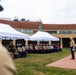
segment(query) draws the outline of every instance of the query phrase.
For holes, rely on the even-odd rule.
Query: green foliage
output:
[[[62,58],[67,56],[70,55],[70,49],[65,49],[67,48],[64,49],[60,52],[51,53],[45,54],[30,54],[30,56],[28,56],[25,58],[21,58],[14,60],[14,62],[17,68],[17,75],[76,75],[76,70],[70,69],[65,69],[53,67],[48,67],[47,64],[51,63]]]

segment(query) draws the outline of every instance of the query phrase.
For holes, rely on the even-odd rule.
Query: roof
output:
[[[48,30],[46,29],[51,30],[75,30],[76,28],[76,24],[43,24],[43,29]]]
[[[13,28],[7,24],[4,24],[0,23],[0,38],[5,37],[13,38],[17,38],[22,39],[20,38],[25,39],[29,39],[29,35],[27,34],[22,33],[17,31]]]
[[[44,24],[41,22],[30,22],[18,21],[20,22],[15,21],[1,20],[0,18],[0,23],[9,24],[11,27],[16,28],[27,29],[31,29],[38,30],[38,26],[40,26],[41,24],[43,31],[54,30],[76,30],[76,24]]]
[[[16,28],[29,29],[38,29],[38,26],[43,23],[39,22],[30,22],[18,21],[20,22],[14,21],[2,20],[0,20],[0,23],[9,24],[11,27]]]

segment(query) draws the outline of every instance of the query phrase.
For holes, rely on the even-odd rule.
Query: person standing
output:
[[[71,36],[70,39],[70,47],[72,59],[75,59],[74,51],[75,49],[75,43],[73,38]]]
[[[2,44],[0,41],[0,75],[16,75],[16,68],[15,67],[12,59],[9,52],[7,50]],[[3,11],[4,8],[0,5],[0,12]],[[0,1],[1,1],[2,0],[0,0]]]
[[[21,57],[24,58],[26,57],[26,51],[24,46],[22,44],[22,53]]]

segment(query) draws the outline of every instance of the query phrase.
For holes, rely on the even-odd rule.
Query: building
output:
[[[41,22],[32,22],[18,21],[12,21],[4,20],[0,19],[0,23],[8,24],[12,27],[21,32],[24,33],[31,35],[38,31],[39,30],[45,31],[56,37],[57,37],[61,40],[59,41],[61,48],[67,47],[71,46],[69,45],[70,39],[68,38],[73,37],[76,42],[76,24],[44,24]]]

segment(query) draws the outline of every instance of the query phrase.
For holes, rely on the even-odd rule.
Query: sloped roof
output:
[[[13,28],[7,24],[4,24],[0,23],[0,37],[7,37],[16,38],[14,37],[19,38],[29,39],[29,35],[27,34],[22,33],[17,31]]]

